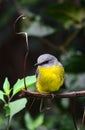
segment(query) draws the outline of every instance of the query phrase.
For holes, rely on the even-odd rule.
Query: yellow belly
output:
[[[59,90],[59,89],[62,85],[64,81],[64,70],[62,66],[53,66],[46,68],[40,67],[39,65],[38,70],[38,75],[36,85],[37,90],[41,93],[51,93],[56,91]]]

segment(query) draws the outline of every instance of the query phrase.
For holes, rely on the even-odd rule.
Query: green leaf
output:
[[[18,79],[18,80],[13,87],[13,95],[14,95],[20,91],[25,88],[24,83],[24,79]],[[30,76],[26,77],[26,86],[28,87],[35,83],[36,81],[36,76],[34,75],[32,76]]]
[[[85,72],[85,62],[84,58],[85,60],[85,55],[83,55],[80,51],[76,51],[72,49],[69,50],[65,53],[63,55],[62,54],[60,58],[61,62],[63,65],[65,69],[65,72],[70,73],[81,73]],[[81,62],[81,66],[80,64]]]
[[[28,113],[26,113],[25,116],[25,124],[27,129],[30,130],[36,130],[34,129],[33,120],[30,114]]]
[[[31,36],[41,37],[53,34],[55,31],[53,28],[45,25],[40,24],[38,21],[34,21],[29,28],[28,27],[27,33]],[[36,30],[36,31],[35,32],[35,30]]]
[[[10,89],[10,84],[7,77],[6,79],[5,77],[5,80],[3,86],[4,91],[6,95],[10,95],[9,94],[11,90]]]
[[[30,1],[26,0],[18,0],[20,4],[34,4],[38,2],[40,0],[28,0]]]
[[[4,95],[3,91],[0,90],[0,100],[4,101]]]
[[[22,27],[23,29],[21,30],[27,30],[25,31],[29,34],[27,35],[38,37],[42,37],[47,36],[53,34],[56,30],[56,29],[44,24],[42,21],[41,17],[39,16],[34,16],[34,20],[32,21],[31,22],[30,26],[26,28],[25,26],[26,29],[24,29],[24,25],[23,24],[25,23],[22,23]]]
[[[19,99],[15,101],[9,103],[10,113],[10,119],[17,113],[21,111],[21,110],[25,108],[27,102],[26,98],[21,98],[23,99]]]
[[[6,8],[5,11],[4,10],[2,17],[1,15],[0,27],[5,26],[3,25],[7,25],[6,24],[12,17],[15,12],[15,7],[11,7],[10,5],[10,8]]]
[[[34,127],[35,129],[41,125],[42,125],[43,121],[44,121],[44,117],[43,114],[40,114],[34,121],[34,123],[33,121]]]
[[[65,82],[67,89],[67,91],[78,91],[85,90],[85,73],[73,74],[75,73],[69,73],[65,75]]]
[[[4,114],[0,112],[0,129],[3,130],[4,122]]]
[[[9,115],[10,117],[10,108],[8,104],[5,104],[4,108],[5,110],[7,118]]]
[[[64,109],[68,109],[70,104],[70,102],[69,98],[62,98],[61,100],[61,104]]]
[[[81,27],[82,20],[85,18],[85,9],[74,5],[68,2],[62,2],[64,3],[59,3],[53,4],[50,6],[45,10],[45,15],[46,13],[55,20],[63,24],[65,28],[68,28],[73,25],[77,27]]]

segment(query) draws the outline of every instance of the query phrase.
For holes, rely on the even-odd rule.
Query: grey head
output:
[[[53,65],[61,65],[61,64],[57,59],[56,57],[50,54],[43,54],[39,56],[37,60],[37,63],[34,65],[39,65],[43,67],[49,67]]]

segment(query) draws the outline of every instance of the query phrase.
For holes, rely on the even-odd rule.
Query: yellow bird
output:
[[[40,55],[37,60],[37,63],[34,65],[37,65],[36,75],[37,79],[36,84],[37,91],[41,93],[41,94],[52,93],[59,90],[60,88],[63,84],[64,80],[64,69],[61,63],[60,63],[56,57],[50,54],[42,54],[44,55]]]

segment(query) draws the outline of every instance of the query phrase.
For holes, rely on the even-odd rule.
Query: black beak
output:
[[[34,65],[34,66],[38,66],[40,64],[37,63],[35,64]]]
[[[46,64],[51,60],[47,61],[46,61],[39,63],[34,64],[34,66],[42,65],[45,64]]]
[[[42,63],[37,63],[35,64],[33,65],[35,66],[42,65]]]

